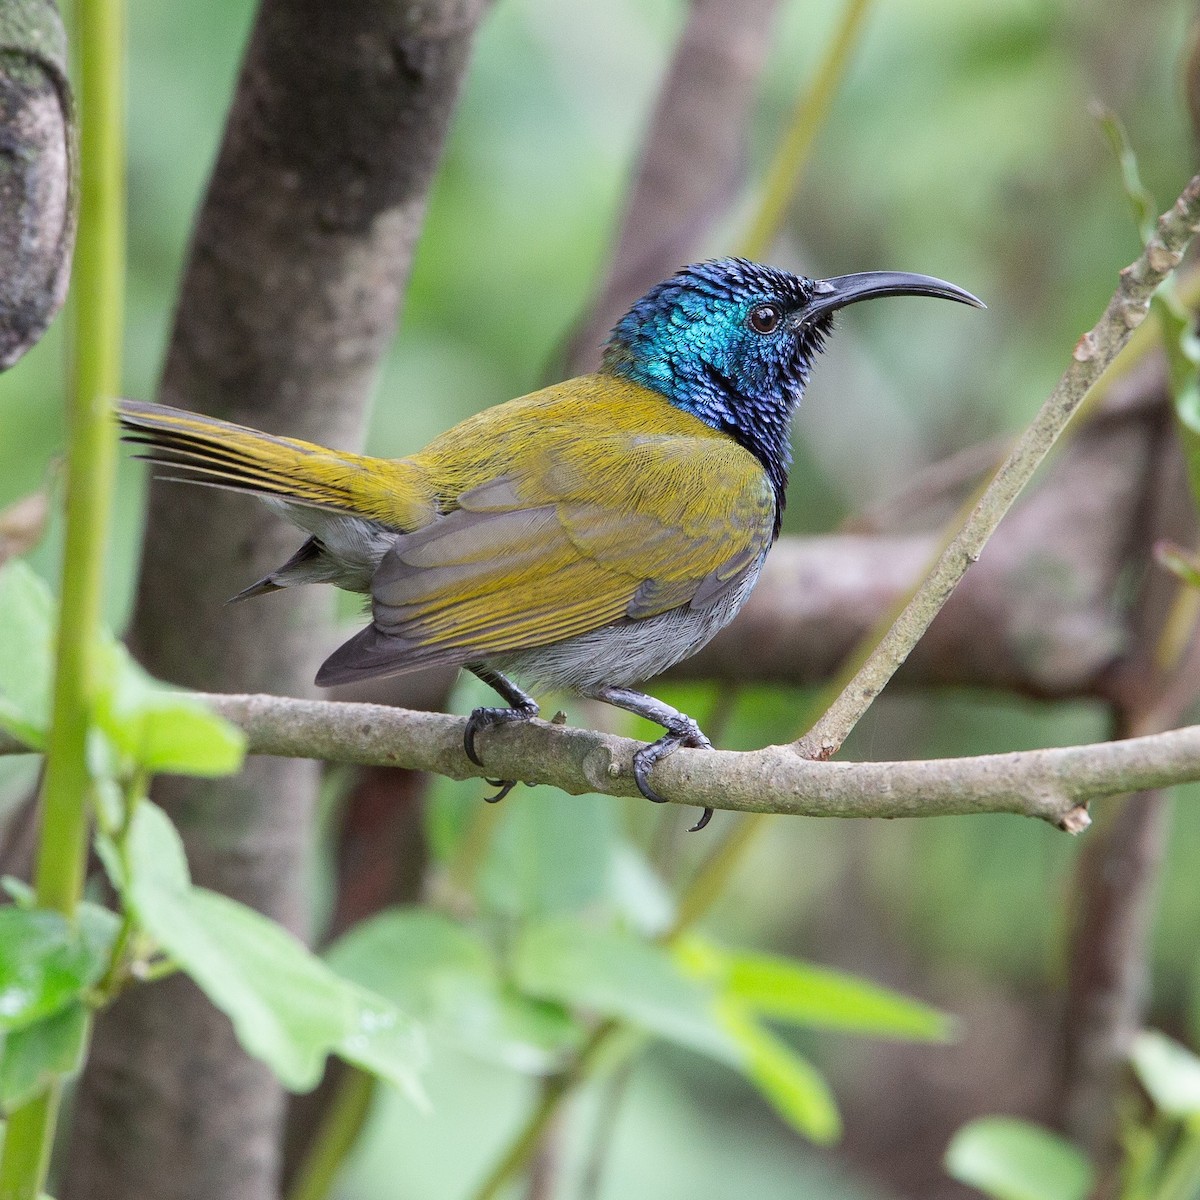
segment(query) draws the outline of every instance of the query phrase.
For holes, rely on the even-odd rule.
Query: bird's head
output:
[[[670,402],[734,437],[761,459],[781,499],[790,457],[788,445],[790,416],[803,394],[813,362],[822,349],[836,310],[861,300],[892,295],[927,295],[983,307],[974,296],[950,283],[918,274],[872,272],[815,280],[735,257],[687,266],[640,298],[616,326],[605,349],[602,370],[630,379],[664,395]]]

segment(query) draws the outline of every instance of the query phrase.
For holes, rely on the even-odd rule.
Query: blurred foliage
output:
[[[1018,427],[1034,410],[1138,246],[1119,169],[1088,105],[1094,98],[1122,119],[1149,191],[1170,197],[1195,166],[1179,79],[1190,2],[999,0],[989,5],[913,0],[878,6],[772,258],[817,275],[888,266],[948,276],[985,297],[990,312],[969,340],[951,336],[939,306],[867,305],[848,314],[799,414],[788,518],[791,532],[827,530],[855,507],[886,495],[920,466],[981,437]],[[499,0],[483,32],[420,248],[401,330],[382,372],[368,448],[387,455],[408,452],[471,411],[537,386],[600,271],[642,129],[684,11],[682,0]],[[922,979],[925,998],[947,1005],[976,985],[1042,994],[1057,980],[1074,843],[1036,824],[999,818],[902,823],[777,821],[715,913],[711,928],[726,941],[766,945],[876,978]],[[252,0],[174,6],[133,0],[129,16],[130,267],[126,394],[152,396],[194,212],[213,158],[253,8]],[[877,1195],[771,1119],[741,1078],[673,1049],[657,1049],[640,1061],[619,1119],[602,1195],[724,1196],[730,1178],[756,1197]],[[518,791],[496,811],[475,878],[500,940],[513,913],[612,910],[623,921],[666,922],[669,904],[648,870],[614,849],[621,830],[648,837],[655,823],[686,819],[646,805]],[[428,1119],[388,1096],[378,1105],[350,1170],[348,1193],[368,1199],[395,1195],[396,1162],[405,1163],[406,1196],[457,1196],[484,1173],[529,1104],[529,1083],[454,1046],[437,1045]],[[1015,749],[1105,736],[1104,715],[1087,705],[1048,707],[983,696],[889,697],[865,721],[846,753],[885,758]],[[62,443],[62,324],[0,383],[0,509],[38,490]],[[785,4],[750,141],[746,191],[699,257],[736,244],[773,145],[840,12],[837,2]],[[1200,920],[1200,813],[1194,788],[1177,813],[1155,942],[1156,1005],[1169,1012],[1200,1008],[1194,932]],[[807,696],[758,687],[741,693],[721,744],[744,748],[791,736]],[[110,573],[110,619],[119,627],[130,605],[144,472],[125,466]],[[429,814],[432,842],[446,868],[480,810],[481,785],[438,780]],[[502,1007],[487,1010],[522,1050],[543,1053],[564,1030]],[[841,1052],[845,1039],[804,1034],[794,1045],[832,1074],[864,1067]],[[571,1115],[567,1148],[586,1145],[600,1096],[589,1088]],[[0,763],[0,806],[28,782],[28,761]],[[703,717],[716,702],[705,688],[677,689],[663,697]],[[705,846],[668,833],[669,857],[681,875]],[[51,576],[61,535],[54,523],[32,562]],[[471,704],[470,682],[454,700],[459,712]]]

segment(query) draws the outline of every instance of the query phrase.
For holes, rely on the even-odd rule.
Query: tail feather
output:
[[[398,529],[413,528],[428,521],[432,505],[416,465],[408,460],[384,461],[330,450],[296,439],[279,437],[221,420],[160,405],[125,400],[118,403],[117,413],[124,439],[143,450],[137,457],[171,468],[174,478],[277,498],[294,505],[329,509],[383,522]]]

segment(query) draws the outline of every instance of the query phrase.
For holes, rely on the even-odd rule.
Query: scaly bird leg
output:
[[[497,692],[507,703],[508,707],[481,707],[474,709],[469,718],[464,733],[464,749],[468,758],[478,766],[484,766],[476,751],[475,740],[479,732],[497,725],[533,719],[539,712],[539,706],[532,698],[504,675],[482,664],[466,664],[466,669]],[[496,794],[484,798],[489,803],[498,803],[517,785],[515,780],[489,780],[488,784],[499,789]]]
[[[651,696],[630,689],[615,687],[605,687],[586,693],[591,697],[632,712],[664,727],[666,735],[636,752],[633,761],[635,781],[643,796],[656,803],[668,802],[654,788],[649,781],[649,775],[656,762],[682,747],[711,749],[711,743],[701,730],[695,720]],[[702,830],[713,816],[713,809],[705,807],[701,816],[688,832]]]

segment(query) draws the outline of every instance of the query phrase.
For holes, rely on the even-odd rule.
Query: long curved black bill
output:
[[[804,322],[862,300],[890,296],[927,296],[949,300],[980,308],[987,307],[977,297],[956,285],[940,279],[919,274],[880,271],[851,274],[814,281],[814,295],[799,315]]]

